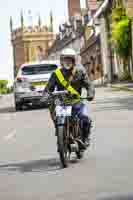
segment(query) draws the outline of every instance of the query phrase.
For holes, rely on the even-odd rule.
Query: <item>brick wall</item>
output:
[[[84,65],[91,80],[95,80],[101,78],[103,74],[103,68],[101,56],[101,47],[99,38],[95,39],[97,38],[92,38],[87,42],[90,43],[87,47],[82,49],[81,51],[82,63]],[[93,39],[94,41],[91,44],[91,42]]]
[[[97,0],[86,0],[87,8],[88,6],[89,10],[91,10],[92,11],[97,9]]]

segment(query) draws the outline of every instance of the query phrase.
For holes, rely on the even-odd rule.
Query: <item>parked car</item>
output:
[[[39,102],[42,96],[43,91],[53,71],[60,65],[59,61],[44,61],[40,63],[33,63],[23,64],[20,68],[18,72],[17,76],[14,83],[14,94],[16,111],[21,110],[22,110],[23,106],[26,105],[37,105]]]

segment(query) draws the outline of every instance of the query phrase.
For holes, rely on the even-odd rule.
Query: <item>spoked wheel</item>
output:
[[[79,149],[76,153],[75,151],[77,158],[78,159],[82,159],[84,154],[85,149],[86,149],[84,144],[83,141],[83,135],[80,128],[79,124],[79,120],[77,120],[77,123],[75,125],[75,130],[74,130],[76,134],[76,136],[80,138],[81,139],[77,140],[79,148]]]
[[[68,166],[69,154],[67,140],[65,137],[65,133],[64,126],[58,126],[57,129],[57,139],[58,137],[57,141],[58,140],[57,144],[58,146],[58,150],[61,162],[62,167],[65,168]]]

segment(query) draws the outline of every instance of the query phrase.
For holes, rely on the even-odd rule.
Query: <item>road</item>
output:
[[[128,200],[133,199],[133,175],[132,171],[133,161],[133,123],[132,119],[133,113],[133,94],[125,92],[120,92],[116,91],[110,92],[109,89],[103,90],[99,89],[97,92],[97,98],[96,121],[96,174],[97,190],[96,188],[98,199],[109,199],[115,200],[119,199],[120,200]],[[107,198],[111,196],[113,198]]]
[[[96,100],[91,105],[92,114],[94,125],[92,136],[92,143],[91,147],[86,153],[84,159],[77,163],[74,156],[71,162],[69,168],[61,170],[58,155],[56,152],[56,138],[54,135],[54,129],[47,109],[30,110],[14,113],[13,100],[12,96],[7,96],[0,99],[0,200],[66,200],[71,199],[84,200],[103,199],[107,196],[116,195],[120,194],[124,195],[129,194],[133,200],[132,191],[133,182],[132,173],[133,160],[132,156],[133,152],[133,125],[132,121],[133,105],[133,98],[130,93],[113,91],[101,88],[96,90]]]

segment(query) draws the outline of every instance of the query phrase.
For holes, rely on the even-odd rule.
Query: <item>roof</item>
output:
[[[84,54],[82,53],[86,52],[86,50],[90,48],[96,43],[98,44],[99,43],[100,45],[100,34],[96,34],[94,33],[89,39],[87,42],[87,46],[83,47],[80,52],[80,54]]]
[[[21,68],[25,66],[30,66],[36,65],[40,64],[38,65],[51,64],[60,64],[60,61],[58,60],[43,60],[45,61],[37,62],[31,62],[25,63],[21,65]]]
[[[79,38],[83,35],[83,30],[82,32],[83,29],[82,28],[78,31],[80,32],[74,32],[70,33],[67,37],[67,35],[62,39],[61,40],[58,34],[58,36],[51,48],[49,49],[48,54],[52,53],[53,52],[57,51],[64,48],[66,46],[73,41]],[[75,37],[73,37],[73,35],[74,33]]]

